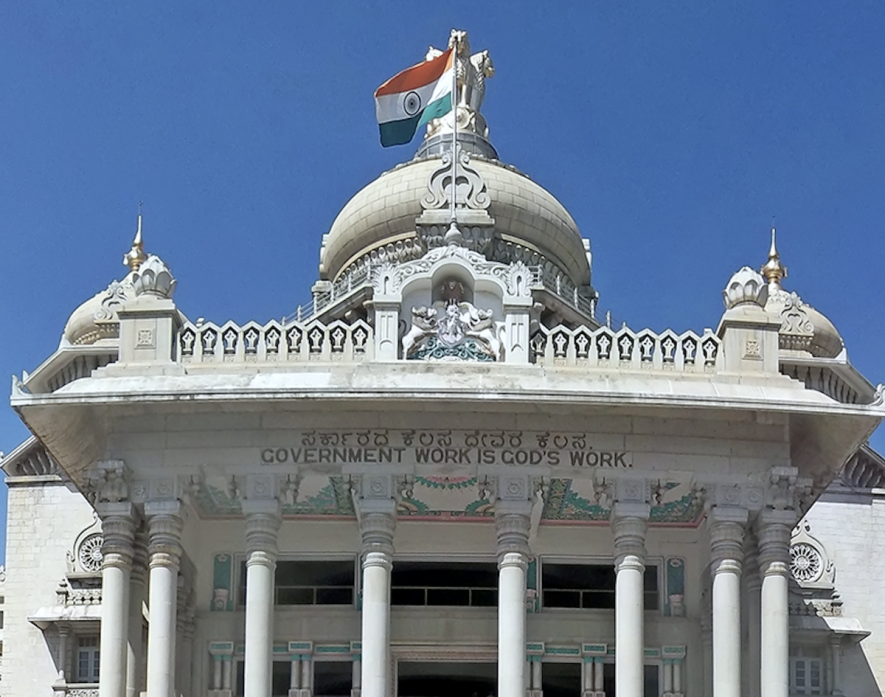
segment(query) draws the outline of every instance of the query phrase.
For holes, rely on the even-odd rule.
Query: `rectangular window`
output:
[[[498,578],[497,565],[493,562],[437,562],[396,562],[393,567],[391,583],[391,605],[403,606],[493,607],[497,605],[497,588]]]
[[[99,679],[99,669],[100,661],[99,640],[99,636],[82,636],[77,638],[77,682],[97,683]]]
[[[819,658],[814,658],[798,656],[790,658],[790,681],[791,693],[803,695],[824,695],[824,684],[823,661]]]
[[[355,566],[353,560],[320,561],[284,560],[277,562],[275,577],[275,605],[352,605],[354,601],[355,577]],[[241,568],[241,604],[245,604],[246,590],[246,567],[244,562]]]
[[[353,665],[352,661],[314,661],[313,666],[313,696],[318,697],[350,697],[352,689]]]
[[[543,562],[542,567],[542,606],[549,608],[601,609],[615,609],[615,568],[610,564],[568,564]],[[644,581],[644,610],[657,610],[659,606],[658,577],[657,566],[649,565],[645,568]]]

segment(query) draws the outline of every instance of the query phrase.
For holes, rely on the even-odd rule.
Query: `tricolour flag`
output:
[[[418,128],[447,113],[452,109],[453,49],[449,49],[437,57],[404,70],[388,80],[375,91],[376,117],[379,125],[382,146],[386,147],[410,142]]]

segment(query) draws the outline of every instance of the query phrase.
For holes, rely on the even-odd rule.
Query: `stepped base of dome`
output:
[[[498,159],[498,153],[492,144],[485,138],[474,132],[467,131],[458,133],[458,142],[464,152],[473,155],[479,155],[488,159]],[[450,152],[452,148],[452,133],[439,133],[424,140],[415,155],[415,159],[425,159],[438,156],[446,152]]]

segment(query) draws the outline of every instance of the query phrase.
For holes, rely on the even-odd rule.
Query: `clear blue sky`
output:
[[[132,239],[138,200],[144,200],[146,248],[166,259],[180,281],[175,299],[188,317],[243,321],[282,317],[307,300],[315,277],[320,238],[349,197],[381,172],[413,155],[412,146],[381,150],[371,102],[374,88],[397,71],[422,59],[429,44],[443,45],[452,26],[469,29],[473,50],[489,48],[498,72],[489,84],[484,112],[501,159],[517,166],[560,198],[594,246],[594,280],[604,305],[635,328],[714,328],[722,311],[721,289],[737,267],[764,263],[772,215],[776,216],[781,252],[791,274],[786,284],[831,318],[844,336],[853,363],[874,382],[885,381],[882,229],[885,222],[885,39],[885,4],[877,0],[855,0],[849,4],[809,1],[502,3],[439,2],[80,2],[31,0],[0,4],[0,322],[0,367],[7,375],[33,369],[55,349],[67,317],[78,304],[124,274],[120,259]],[[9,407],[0,410],[0,449],[9,452],[28,434]]]

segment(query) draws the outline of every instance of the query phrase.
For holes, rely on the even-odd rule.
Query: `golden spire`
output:
[[[147,258],[143,248],[142,233],[142,205],[140,201],[137,222],[137,230],[130,251],[123,256],[123,265],[128,266],[133,272],[138,270],[141,265]]]
[[[779,254],[776,247],[776,230],[772,226],[771,233],[771,245],[767,262],[760,270],[762,274],[767,280],[770,286],[779,286],[781,280],[787,276],[787,269],[782,265]]]

